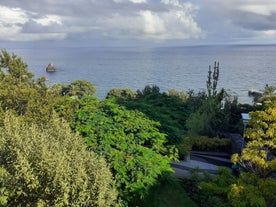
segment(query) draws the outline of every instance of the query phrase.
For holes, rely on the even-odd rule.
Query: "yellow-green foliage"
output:
[[[91,151],[86,150],[82,139],[78,136],[72,133],[68,125],[57,118],[52,118],[48,124],[43,127],[39,127],[33,124],[27,124],[22,121],[22,117],[17,117],[7,112],[5,115],[4,125],[0,130],[0,206],[35,206],[39,207],[46,206],[100,206],[104,207],[109,206],[115,206],[117,198],[117,193],[114,187],[114,182],[110,171],[104,159],[96,155]]]
[[[232,161],[239,164],[243,169],[250,173],[242,173],[237,183],[233,184],[230,192],[228,196],[231,203],[234,207],[259,207],[272,206],[272,203],[276,204],[276,183],[275,178],[270,178],[269,176],[272,171],[276,169],[276,158],[272,159],[268,157],[270,150],[271,150],[276,148],[276,108],[275,106],[276,102],[270,102],[264,111],[251,112],[249,124],[250,128],[247,129],[245,135],[249,140],[245,149],[243,150],[241,155],[236,154],[232,156]]]
[[[192,150],[207,151],[223,151],[223,152],[229,149],[231,144],[230,140],[226,138],[221,138],[213,137],[215,138],[210,138],[206,136],[196,136],[194,137],[190,137],[190,142],[192,146]]]
[[[241,155],[236,154],[232,156],[232,160],[234,163],[238,163],[247,171],[255,173],[262,177],[268,176],[272,170],[275,170],[275,160],[268,160],[268,154],[271,150],[276,149],[276,108],[275,106],[276,102],[268,104],[265,110],[261,111],[251,112],[250,115],[251,118],[248,124],[251,127],[247,129],[245,135],[249,140],[245,149],[243,150]]]
[[[54,100],[53,96],[47,92],[46,80],[45,76],[36,80],[33,79],[34,75],[27,70],[27,64],[20,58],[13,54],[11,55],[6,51],[4,50],[0,52],[0,111],[13,110],[19,115],[25,115],[25,120],[35,123],[39,122],[43,123],[47,122],[52,113]],[[2,120],[0,118],[0,123]]]
[[[238,182],[232,185],[230,191],[228,195],[228,198],[233,207],[259,207],[274,206],[272,205],[276,203],[276,184],[275,179],[271,178],[269,178],[263,179],[252,173],[242,173],[239,179],[237,180]]]

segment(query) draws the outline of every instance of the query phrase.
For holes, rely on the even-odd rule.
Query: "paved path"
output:
[[[171,165],[174,170],[175,171],[174,176],[181,178],[188,177],[190,176],[190,170],[195,168],[199,168],[198,169],[201,175],[204,172],[202,171],[207,171],[211,174],[216,174],[219,166],[212,164],[195,160],[190,160],[188,161],[172,162]]]

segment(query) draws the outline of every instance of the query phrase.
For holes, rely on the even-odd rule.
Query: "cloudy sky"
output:
[[[0,43],[5,44],[47,44],[52,41],[56,44],[73,45],[102,46],[156,45],[190,45],[213,44],[263,44],[276,43],[276,0],[192,0],[188,1],[184,0],[0,0]]]

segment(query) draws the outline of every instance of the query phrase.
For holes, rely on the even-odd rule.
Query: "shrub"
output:
[[[190,138],[190,142],[192,146],[192,150],[205,151],[209,151],[224,152],[229,150],[230,148],[231,150],[230,144],[231,146],[231,142],[229,139],[225,138],[211,138],[204,136],[199,136],[197,137],[192,137]]]
[[[39,207],[46,206],[102,206],[102,207],[115,205],[117,197],[117,193],[114,187],[114,182],[110,171],[104,159],[96,155],[91,151],[87,151],[80,137],[72,133],[68,125],[64,122],[56,118],[52,118],[48,124],[43,127],[39,127],[33,124],[27,124],[22,121],[22,117],[16,117],[10,113],[5,113],[4,125],[0,130],[0,206],[35,206]]]
[[[184,138],[182,142],[181,143],[176,145],[176,146],[178,150],[179,158],[180,160],[184,160],[190,152],[192,148],[189,138]]]

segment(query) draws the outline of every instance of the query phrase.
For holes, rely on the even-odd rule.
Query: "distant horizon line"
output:
[[[23,44],[23,42],[18,44],[9,42],[3,45],[4,47],[0,46],[0,50],[11,49],[35,49],[39,48],[43,49],[68,48],[183,48],[188,47],[186,48],[199,47],[218,47],[245,46],[249,47],[252,46],[264,46],[262,47],[269,46],[276,46],[276,43],[221,43],[213,44],[215,43],[197,44],[190,44],[184,45],[186,44],[180,45],[151,45],[147,46],[143,45],[129,45],[119,46],[111,45],[109,46],[105,45],[101,46],[97,45],[82,45],[58,44],[54,44],[54,46],[49,45],[49,44],[46,45],[42,44],[44,45],[39,44],[39,45],[34,44],[30,45],[25,45],[25,41]],[[4,44],[0,42],[0,45]]]

